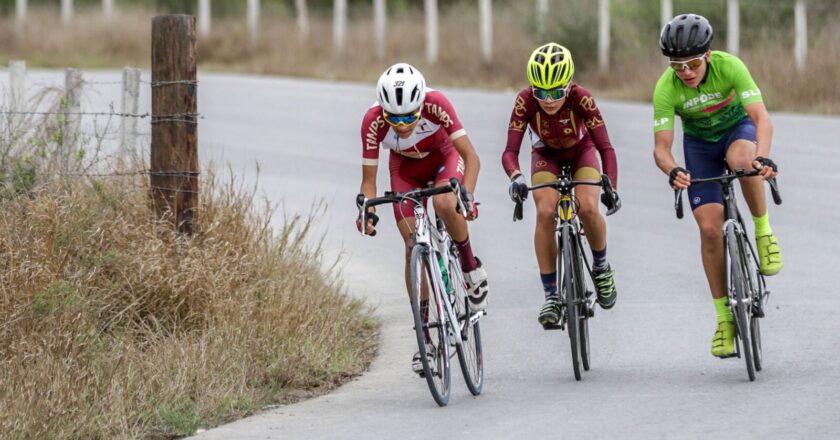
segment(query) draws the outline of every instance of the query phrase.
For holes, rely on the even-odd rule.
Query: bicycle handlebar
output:
[[[728,173],[721,176],[705,178],[691,179],[691,184],[711,182],[723,182],[730,183],[734,180],[744,178],[757,176],[760,174],[759,170],[754,170],[746,173],[743,169],[738,169],[733,173]],[[682,220],[684,213],[681,194],[682,196],[683,188],[674,189],[675,197],[675,209],[677,218]],[[766,180],[770,186],[773,201],[777,206],[783,202],[778,189],[778,184],[775,177]]]
[[[361,221],[361,234],[365,236],[367,222],[374,213],[366,211],[369,208],[390,203],[398,203],[407,199],[415,200],[451,192],[456,194],[456,201],[459,210],[465,218],[467,215],[462,195],[466,193],[462,189],[461,183],[455,178],[451,178],[447,186],[418,189],[402,193],[398,192],[386,191],[383,196],[370,199],[368,199],[362,194],[358,194],[356,198],[356,204],[359,211],[359,218]],[[375,231],[369,235],[376,235]]]
[[[609,178],[606,174],[602,174],[600,182],[595,182],[588,180],[582,180],[580,181],[572,180],[565,176],[562,176],[553,182],[549,182],[529,187],[525,187],[526,192],[530,192],[542,188],[553,188],[559,191],[566,190],[570,190],[576,186],[581,185],[598,186],[602,187],[604,191],[612,199],[613,190],[611,182]],[[523,220],[523,202],[520,201],[515,204],[513,221]]]

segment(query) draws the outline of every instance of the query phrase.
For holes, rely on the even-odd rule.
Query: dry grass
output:
[[[373,358],[378,325],[365,305],[344,295],[337,270],[322,267],[320,244],[309,236],[313,216],[287,218],[280,231],[270,228],[272,207],[255,203],[254,190],[231,178],[220,179],[209,169],[203,175],[198,230],[192,238],[176,235],[167,221],[155,221],[148,201],[148,179],[136,176],[95,178],[53,177],[48,172],[80,161],[73,157],[63,159],[64,166],[57,167],[50,156],[3,146],[5,168],[0,171],[0,359],[0,438],[163,438],[188,434],[202,427],[254,412],[265,405],[323,392],[362,372]],[[29,139],[49,138],[54,129],[47,124],[27,131]],[[3,137],[3,142],[21,142],[18,137]]]
[[[338,55],[333,48],[331,18],[316,13],[311,16],[310,35],[305,41],[298,38],[294,18],[282,13],[266,14],[261,25],[261,37],[255,47],[249,49],[244,19],[235,18],[215,19],[211,37],[199,41],[200,68],[205,69],[326,78],[333,80],[374,81],[387,65],[400,59],[421,66],[432,85],[462,86],[517,89],[525,84],[524,64],[530,51],[541,42],[533,30],[535,21],[531,2],[513,2],[495,5],[494,14],[494,56],[489,64],[481,60],[477,12],[473,1],[449,4],[441,11],[439,63],[431,65],[425,61],[425,41],[422,14],[417,11],[390,11],[385,59],[377,59],[370,11],[355,11],[348,24],[347,51]],[[0,59],[23,58],[35,66],[54,67],[121,67],[127,65],[148,68],[150,56],[150,20],[153,14],[146,9],[120,10],[111,25],[102,24],[98,13],[78,14],[78,26],[65,30],[58,24],[56,10],[40,11],[35,9],[25,31],[17,33],[11,17],[0,20]],[[625,39],[615,42],[611,72],[599,73],[595,68],[596,51],[593,38],[580,32],[593,32],[594,9],[578,2],[556,13],[551,19],[557,30],[553,38],[574,48],[578,67],[577,80],[593,89],[597,96],[649,101],[656,80],[665,68],[655,43],[656,29],[642,23],[635,25],[615,19]],[[791,42],[787,33],[781,34],[782,41],[746,41],[742,55],[750,67],[771,109],[825,113],[840,113],[840,92],[836,79],[840,74],[840,49],[830,40],[839,33],[836,20],[811,43],[808,72],[800,73],[793,68]],[[840,10],[830,8],[820,13],[840,16]],[[53,32],[42,32],[46,28],[57,29]]]

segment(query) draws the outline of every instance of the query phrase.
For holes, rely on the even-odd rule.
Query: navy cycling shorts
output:
[[[730,145],[737,140],[744,139],[756,143],[756,128],[750,116],[746,116],[716,142],[710,142],[685,135],[683,141],[686,167],[690,173],[692,178],[704,178],[720,176],[726,171],[725,157]],[[720,184],[713,182],[689,185],[688,192],[691,210],[708,203],[723,203]]]

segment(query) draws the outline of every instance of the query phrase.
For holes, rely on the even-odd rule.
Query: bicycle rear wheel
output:
[[[461,337],[461,344],[456,345],[459,362],[465,382],[471,394],[476,396],[480,394],[483,388],[484,373],[483,366],[483,356],[480,327],[478,318],[471,322],[472,317],[469,308],[466,287],[460,263],[456,252],[450,251],[449,258],[449,275],[454,291],[454,298],[453,307],[458,320],[456,324],[460,327]]]
[[[581,380],[581,372],[582,368],[580,342],[580,325],[577,301],[577,284],[575,278],[572,260],[573,256],[572,250],[574,245],[571,242],[569,230],[569,226],[563,226],[558,245],[558,266],[559,271],[562,267],[563,281],[560,289],[564,296],[567,329],[570,343],[574,376],[577,381]]]
[[[734,316],[736,321],[737,337],[740,341],[742,354],[745,361],[749,380],[755,381],[755,367],[752,347],[753,343],[751,335],[751,305],[746,303],[749,297],[747,277],[748,273],[744,271],[745,265],[743,247],[733,225],[729,224],[726,229],[726,240],[730,261],[730,277],[735,297],[730,297],[730,301],[734,301]]]
[[[440,406],[444,406],[448,404],[451,388],[451,375],[448,334],[446,317],[441,300],[440,282],[435,282],[430,264],[430,255],[428,247],[417,245],[412,250],[410,261],[411,301],[415,326],[414,326],[425,378],[435,402]],[[428,303],[422,300],[425,291]],[[431,356],[427,356],[427,345],[431,352]]]

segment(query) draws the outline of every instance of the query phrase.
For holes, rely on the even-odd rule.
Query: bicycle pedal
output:
[[[716,356],[720,359],[727,359],[735,357],[740,357],[737,352],[724,356]]]
[[[590,318],[594,317],[595,312],[595,308],[593,307],[587,306],[587,316]]]
[[[544,324],[546,325],[542,325],[543,329],[546,330],[564,330],[564,325],[560,324]]]

